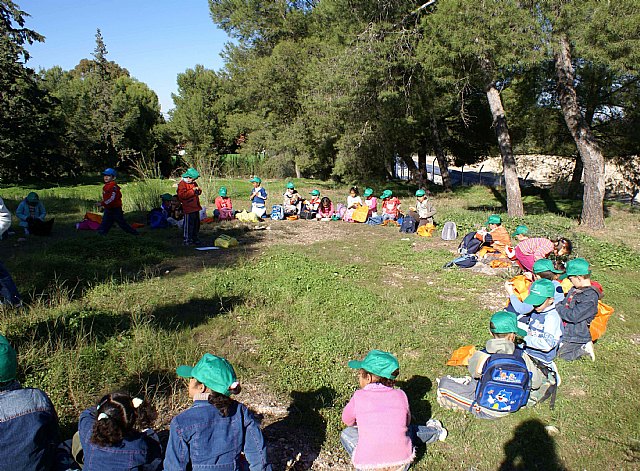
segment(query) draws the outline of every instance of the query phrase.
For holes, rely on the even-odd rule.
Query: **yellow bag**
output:
[[[469,364],[469,360],[473,355],[476,351],[476,347],[472,345],[469,345],[458,348],[452,354],[451,358],[446,362],[446,365],[451,366],[466,366]]]
[[[369,207],[365,205],[359,207],[353,211],[352,218],[354,222],[358,222],[363,223],[367,220],[369,212]]]
[[[234,238],[225,234],[223,234],[216,238],[214,242],[214,246],[222,248],[228,248],[238,246],[238,241]]]
[[[609,319],[614,312],[614,308],[606,304],[601,301],[598,301],[598,311],[595,317],[592,321],[589,327],[590,332],[592,340],[594,341],[601,337],[606,331],[606,327]]]
[[[417,235],[423,237],[432,237],[432,235],[435,230],[435,225],[428,223],[428,224],[418,227],[417,231]]]
[[[514,293],[520,301],[524,301],[524,299],[528,296],[530,287],[533,282],[523,275],[518,275],[514,277],[509,281],[513,284]]]
[[[240,221],[243,222],[250,222],[254,223],[259,221],[258,217],[255,213],[251,212],[246,212],[248,211],[244,210],[241,212],[237,213],[235,217]]]

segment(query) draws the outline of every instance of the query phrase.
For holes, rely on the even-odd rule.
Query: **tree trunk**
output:
[[[572,197],[580,193],[581,189],[581,183],[583,171],[584,167],[580,155],[577,155],[571,181],[570,180],[568,191],[568,196]]]
[[[297,161],[294,161],[294,162],[296,177],[298,179],[302,178],[302,177],[299,165]]]
[[[409,173],[409,180],[414,179],[418,173],[418,169],[411,155],[400,154],[400,157],[403,162],[407,165]]]
[[[574,70],[571,62],[570,45],[567,37],[564,35],[559,38],[559,49],[556,54],[555,61],[558,94],[565,121],[579,151],[584,169],[584,188],[583,205],[580,223],[595,229],[604,228],[604,196],[605,192],[604,165],[604,158],[602,152],[580,110],[574,85]]]
[[[427,146],[426,138],[425,140],[424,138],[420,140],[420,145],[418,151],[418,171],[424,175],[426,171]]]
[[[503,168],[507,197],[507,211],[509,216],[514,217],[520,217],[524,216],[524,211],[518,177],[515,158],[513,154],[507,122],[500,95],[493,82],[486,87],[486,93],[493,119],[496,134],[502,159]]]
[[[433,142],[434,149],[438,163],[444,189],[447,192],[452,190],[451,178],[448,169],[448,162],[440,138],[437,122],[434,116],[431,116],[430,122],[430,126]]]

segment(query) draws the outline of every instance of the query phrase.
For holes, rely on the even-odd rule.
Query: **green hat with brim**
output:
[[[546,259],[540,259],[535,262],[533,266],[533,273],[537,274],[540,273],[549,271],[550,272],[558,274],[563,273],[561,270],[557,270],[554,265],[552,260]]]
[[[426,195],[426,192],[424,190],[420,189],[416,191],[415,196],[418,197],[422,197]]]
[[[571,260],[566,263],[566,277],[573,276],[583,276],[591,274],[589,263],[583,258],[577,258],[572,260]]]
[[[374,192],[375,191],[371,188],[366,188],[363,193],[364,197],[368,197],[372,195]]]
[[[388,379],[395,380],[397,376],[393,374],[399,369],[398,359],[390,353],[378,350],[371,350],[362,361],[352,360],[348,362],[348,366],[353,369],[363,369],[368,372],[377,376],[383,377]]]
[[[535,306],[539,306],[545,302],[549,298],[553,298],[555,291],[555,287],[552,281],[547,279],[539,279],[532,283],[530,288],[529,295],[525,298],[523,302]]]
[[[519,225],[519,227],[518,225],[513,233],[512,232],[512,237],[515,237],[519,235],[523,235],[528,233],[528,227],[525,225]]]
[[[186,172],[182,174],[182,177],[185,178],[189,178],[196,179],[200,177],[200,175],[198,171],[194,168],[189,168]]]
[[[288,182],[286,186],[287,189],[294,189],[295,187],[294,183],[292,182]]]
[[[506,311],[500,311],[493,314],[490,321],[490,332],[497,334],[503,334],[514,333],[522,338],[528,334],[525,330],[518,328],[516,314]]]
[[[170,193],[166,193],[161,195],[161,199],[164,201],[169,201],[173,199],[173,195],[169,194]]]
[[[11,381],[15,379],[17,374],[17,361],[16,352],[4,336],[0,335],[0,383],[3,383]]]
[[[262,180],[258,177],[256,176],[252,178],[249,181],[252,183],[256,183],[260,184]]]
[[[225,359],[208,353],[206,353],[194,367],[185,365],[179,366],[176,370],[177,375],[184,378],[194,378],[201,383],[210,389],[223,395],[230,396],[237,385],[237,378],[234,370],[230,363]]]
[[[315,189],[310,192],[310,194],[313,196],[318,196],[320,195],[320,191],[316,189]]]
[[[34,192],[30,192],[26,197],[27,202],[31,203],[35,203],[39,201],[39,196]]]
[[[227,188],[225,187],[221,187],[218,192],[219,196],[223,197],[227,197]]]
[[[393,194],[391,190],[384,190],[381,196],[379,197],[382,199],[384,199],[392,196]]]
[[[487,223],[488,224],[501,224],[502,222],[500,215],[494,214],[490,216],[489,217]]]

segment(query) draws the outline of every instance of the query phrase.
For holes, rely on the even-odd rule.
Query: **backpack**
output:
[[[299,217],[300,219],[304,219],[308,220],[315,219],[316,217],[316,212],[311,211],[304,209],[300,212]]]
[[[380,216],[372,216],[367,219],[366,224],[371,225],[378,225],[382,224],[382,217]]]
[[[487,409],[505,412],[515,412],[528,403],[531,386],[531,374],[528,369],[521,349],[516,348],[514,354],[505,354],[495,353],[490,355],[483,367],[482,375],[476,387],[475,400],[472,407],[478,405]]]
[[[403,233],[415,233],[416,231],[417,224],[414,218],[410,216],[406,215],[402,220],[399,231]]]
[[[455,223],[451,221],[449,221],[444,224],[441,234],[442,241],[443,240],[448,240],[446,241],[458,239],[457,238],[457,227]]]
[[[283,220],[284,218],[284,210],[282,205],[273,205],[270,217],[273,220]]]
[[[460,244],[459,243],[458,251],[461,255],[474,254],[478,252],[482,246],[482,242],[476,238],[476,232],[471,232],[466,234]]]
[[[443,268],[450,268],[454,267],[463,268],[470,268],[474,266],[477,262],[477,257],[472,254],[466,254],[461,256],[454,259],[443,266]]]
[[[166,217],[163,213],[161,209],[155,208],[150,211],[147,215],[147,222],[150,228],[154,229],[167,228],[169,224]]]

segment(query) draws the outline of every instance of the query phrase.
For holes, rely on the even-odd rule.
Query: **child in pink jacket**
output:
[[[414,444],[429,443],[446,440],[447,432],[440,422],[434,419],[429,420],[425,426],[410,426],[411,416],[407,396],[402,390],[393,388],[399,372],[399,364],[396,358],[390,353],[372,349],[362,361],[351,360],[348,367],[360,370],[359,381],[360,389],[356,391],[342,413],[342,420],[348,426],[341,434],[341,441],[346,451],[352,458],[352,465],[359,470],[370,470],[386,468],[407,470],[415,457]]]

